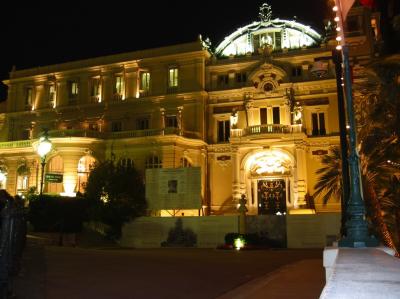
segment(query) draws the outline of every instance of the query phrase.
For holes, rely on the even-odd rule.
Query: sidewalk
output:
[[[324,285],[324,279],[320,279],[326,275],[320,260],[308,259],[310,260],[305,260],[285,266],[273,272],[249,282],[217,298],[218,299],[257,299],[261,298],[282,299],[308,299],[319,298],[322,289]]]

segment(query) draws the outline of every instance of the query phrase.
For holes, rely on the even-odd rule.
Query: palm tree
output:
[[[395,250],[397,255],[400,248],[400,205],[399,192],[400,184],[397,176],[400,172],[394,165],[400,166],[400,120],[400,56],[397,61],[387,60],[376,64],[363,74],[365,80],[357,80],[359,85],[355,84],[355,107],[359,126],[358,131],[360,162],[364,199],[367,209],[367,216],[375,225],[383,243]],[[313,196],[321,196],[325,205],[333,195],[337,197],[341,195],[341,170],[340,150],[333,147],[331,153],[322,159],[323,167],[317,171],[319,177],[315,187],[316,191]],[[387,161],[398,161],[393,164]]]

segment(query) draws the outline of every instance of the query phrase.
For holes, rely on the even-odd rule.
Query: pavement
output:
[[[48,246],[31,235],[23,257],[21,274],[14,281],[14,291],[17,299],[43,299],[116,298],[120,299],[129,298],[188,298],[192,299],[201,298],[235,299],[244,298],[294,298],[298,299],[319,298],[325,284],[324,271],[322,264],[322,250],[258,250],[240,251],[205,249],[124,249],[89,235],[80,239],[77,247]]]
[[[321,299],[361,298],[366,299],[396,299],[400,298],[400,259],[387,254],[382,248],[339,248],[337,257],[334,264],[330,278],[321,295]]]

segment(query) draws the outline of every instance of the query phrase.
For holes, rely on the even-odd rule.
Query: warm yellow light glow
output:
[[[291,159],[287,154],[279,150],[267,150],[269,151],[264,151],[257,153],[250,157],[246,164],[250,166],[249,167],[251,172],[257,174],[257,175],[279,173],[286,173],[290,171]]]
[[[337,45],[336,48],[338,50],[342,50],[342,46],[341,45]]]
[[[241,238],[236,238],[234,241],[234,246],[236,250],[239,250],[245,246],[245,241]]]
[[[339,43],[342,39],[341,36],[337,36],[336,39]]]
[[[340,19],[337,15],[334,19],[335,22],[339,22],[340,20]]]
[[[39,140],[39,145],[38,143],[37,151],[40,157],[44,157],[50,152],[52,147],[52,143],[45,137],[41,137]]]
[[[6,180],[6,177],[5,172],[4,174],[1,170],[0,172],[0,182],[2,182]]]
[[[341,30],[341,28],[340,27],[336,27],[336,31],[340,32]]]
[[[316,213],[314,209],[293,209],[289,211],[289,214],[292,215],[307,215],[314,214]]]
[[[335,6],[331,9],[336,12],[337,10],[338,12],[338,7],[336,6]]]

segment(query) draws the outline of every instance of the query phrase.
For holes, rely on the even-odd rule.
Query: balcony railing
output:
[[[32,145],[32,140],[21,140],[17,141],[12,141],[4,142],[0,142],[0,149],[13,148],[18,148],[31,147]]]
[[[246,128],[242,129],[231,129],[231,137],[238,137],[254,135],[267,134],[283,134],[300,133],[304,130],[302,130],[302,125],[293,125],[271,124],[267,124],[265,125],[260,125],[250,126]]]

